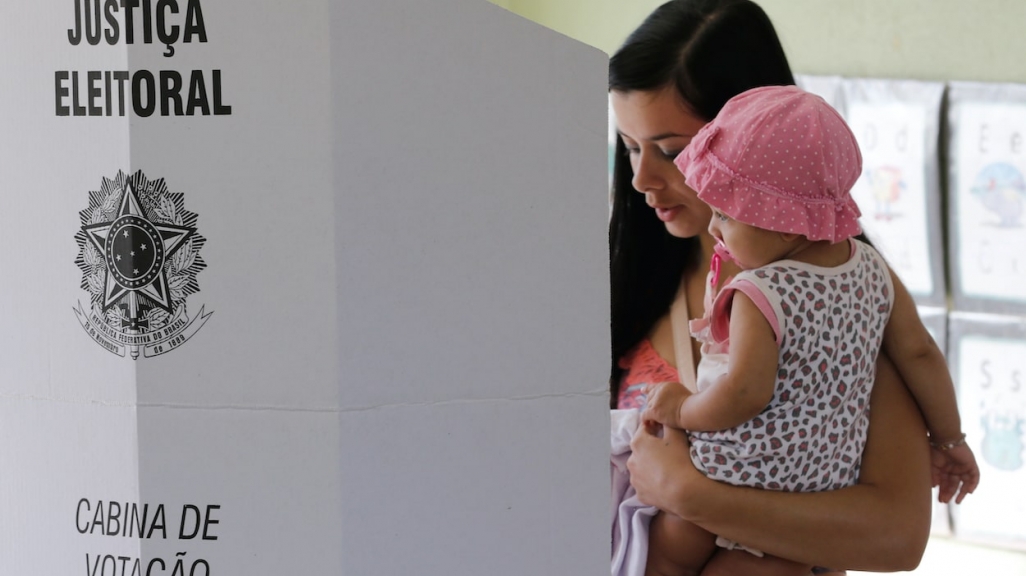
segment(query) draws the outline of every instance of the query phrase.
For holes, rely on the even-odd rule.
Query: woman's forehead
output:
[[[652,91],[611,92],[611,99],[618,131],[630,138],[640,140],[659,140],[677,137],[693,137],[706,122],[690,111],[673,89],[663,89]]]

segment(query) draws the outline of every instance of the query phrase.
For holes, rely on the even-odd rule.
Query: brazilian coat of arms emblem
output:
[[[89,293],[88,307],[80,300],[74,311],[82,327],[95,342],[116,355],[133,358],[157,356],[175,350],[191,338],[212,314],[202,307],[190,317],[186,299],[200,291],[197,276],[207,265],[199,254],[206,241],[197,231],[197,215],[185,209],[184,194],[170,191],[164,179],[149,180],[141,170],[130,176],[120,172],[113,178],[103,178],[100,189],[89,193],[89,207],[80,212],[81,227],[75,236],[79,251],[75,262],[82,272],[81,288]]]

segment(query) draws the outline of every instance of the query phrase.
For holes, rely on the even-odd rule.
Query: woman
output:
[[[658,8],[630,37],[610,61],[609,86],[620,135],[614,172],[614,204],[610,229],[613,347],[611,386],[613,408],[637,407],[646,384],[667,380],[688,381],[677,374],[694,374],[694,366],[676,366],[675,358],[699,357],[699,346],[692,340],[690,354],[674,345],[674,329],[683,343],[685,326],[670,321],[671,303],[691,320],[700,316],[713,243],[707,229],[712,214],[685,183],[672,160],[731,97],[756,86],[795,84],[774,28],[763,11],[749,0],[673,0]],[[705,478],[691,464],[686,436],[678,430],[639,430],[628,465],[639,499],[720,535],[780,557],[814,565],[876,571],[912,570],[918,563],[928,538],[930,510],[929,454],[925,428],[916,407],[888,360],[880,357],[871,405],[871,425],[857,486],[831,492],[795,493],[763,491],[722,484]],[[649,537],[654,541],[664,536],[655,522]]]

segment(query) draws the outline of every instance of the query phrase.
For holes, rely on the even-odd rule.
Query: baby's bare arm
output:
[[[676,426],[692,431],[713,431],[731,428],[749,420],[759,414],[773,398],[779,351],[772,327],[750,298],[738,290],[733,295],[730,323],[730,343],[728,371],[720,380],[710,387],[696,394],[686,397],[680,405]]]
[[[929,537],[930,515],[929,462],[925,430],[914,402],[886,357],[878,359],[877,381],[872,392],[869,435],[862,461],[858,485],[837,490],[812,493],[775,492],[723,484],[703,476],[690,462],[685,434],[675,430],[664,430],[662,439],[640,429],[631,447],[634,451],[629,463],[632,481],[643,501],[671,511],[717,534],[775,555],[814,565],[884,572],[913,569],[918,563]]]
[[[942,353],[921,322],[913,300],[898,278],[892,273],[895,296],[892,314],[884,332],[883,350],[891,358],[924,415],[931,436],[931,484],[939,487],[938,500],[948,502],[954,497],[959,504],[967,493],[973,493],[979,482],[980,472],[973,453],[964,442],[953,382]]]
[[[921,321],[914,302],[898,277],[892,273],[894,292],[894,302],[891,316],[884,331],[883,349],[892,361],[922,411],[933,441],[939,443],[955,441],[961,437],[961,425],[953,382],[943,354]]]

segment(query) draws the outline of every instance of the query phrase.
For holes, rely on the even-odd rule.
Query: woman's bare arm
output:
[[[639,431],[632,446],[634,452],[629,463],[633,485],[642,501],[685,518],[714,533],[781,557],[816,565],[872,571],[912,570],[919,563],[929,534],[930,506],[929,452],[924,423],[918,409],[889,361],[881,357],[871,404],[869,438],[863,456],[859,485],[834,491],[813,493],[772,492],[724,484],[706,478],[690,464],[686,437],[678,430],[666,429],[661,439],[650,430]]]

